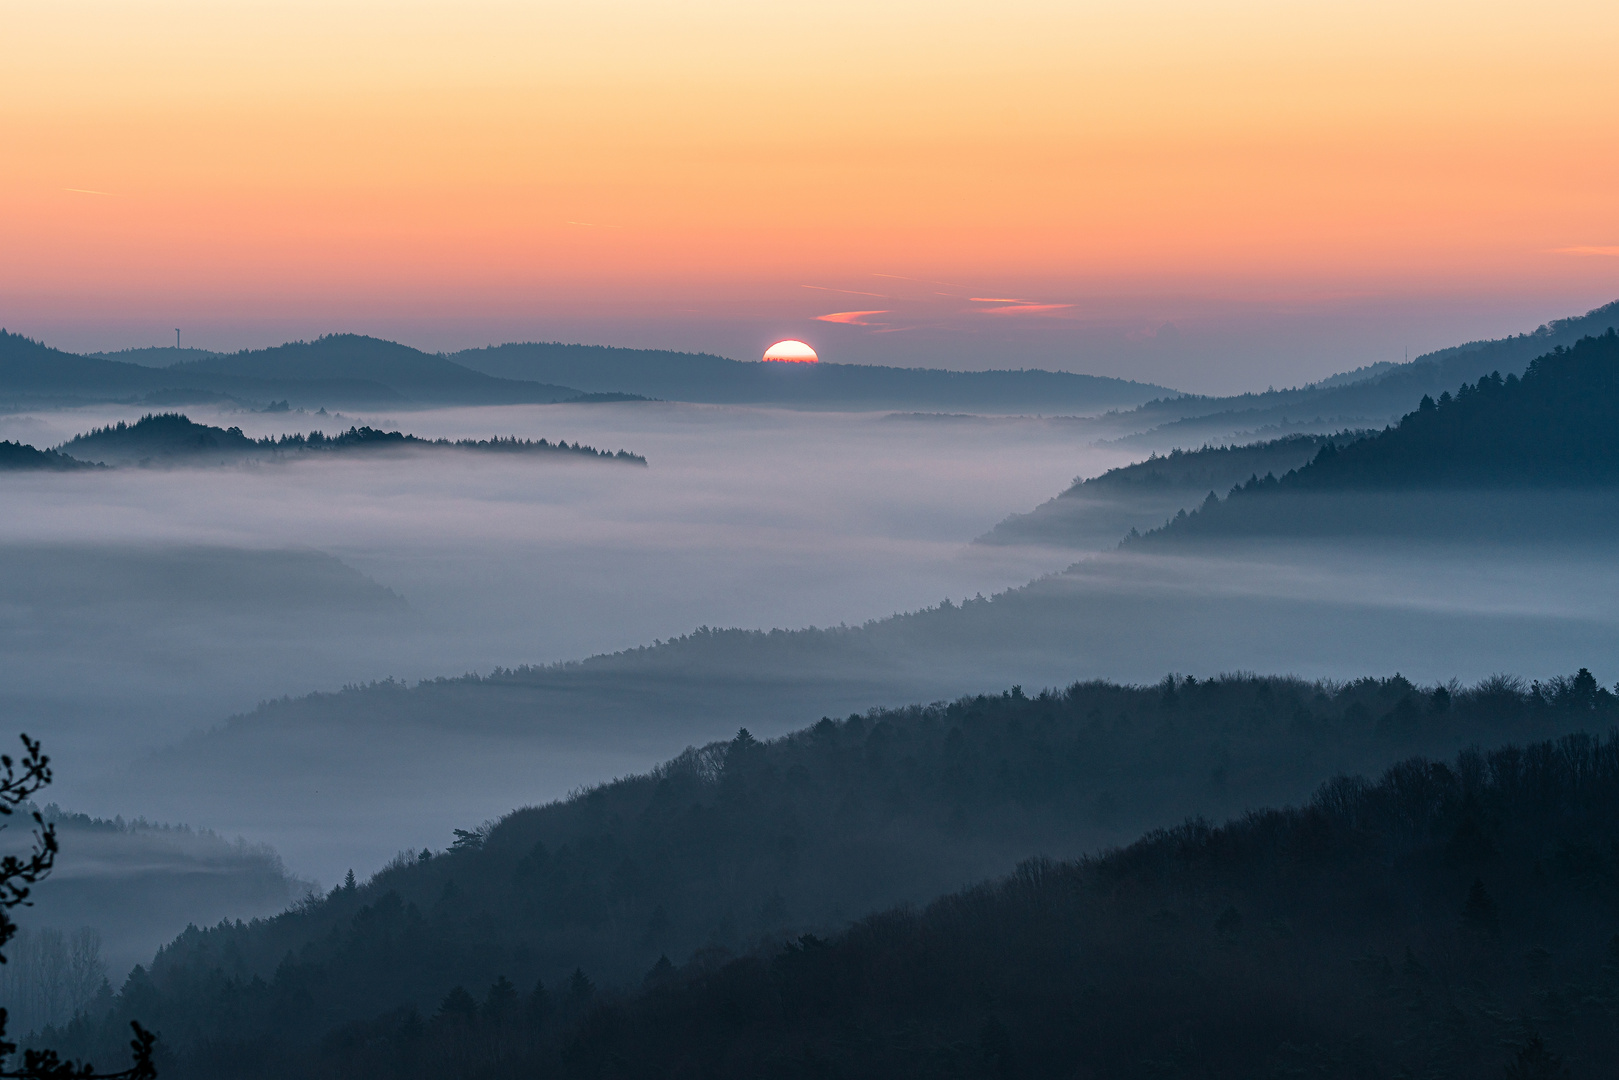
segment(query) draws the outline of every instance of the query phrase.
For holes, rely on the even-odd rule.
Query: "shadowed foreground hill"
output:
[[[1609,726],[1618,715],[1613,697],[1586,672],[1527,689],[1499,678],[1475,689],[1418,688],[1398,677],[1343,686],[1243,677],[1132,688],[1095,682],[1029,699],[1020,692],[833,720],[767,744],[747,736],[689,752],[646,776],[627,778],[462,834],[449,852],[407,854],[366,884],[349,884],[277,918],[189,931],[128,980],[113,1008],[58,1038],[83,1053],[120,1034],[126,1013],[163,1032],[169,1076],[412,1075],[411,1048],[451,1039],[422,1060],[453,1075],[491,1075],[484,1052],[525,1033],[509,986],[548,986],[563,1014],[547,1019],[544,997],[533,1006],[540,1037],[563,1037],[562,1019],[585,1013],[590,979],[607,989],[634,986],[661,955],[691,961],[693,978],[734,953],[810,932],[825,933],[894,903],[924,901],[1034,854],[1077,855],[1151,824],[1300,798],[1335,772],[1376,770],[1413,752]],[[1203,907],[1239,902],[1256,933],[1267,933],[1259,898],[1175,899],[1175,917],[1202,928]],[[473,1034],[480,1008],[458,985],[478,992],[492,1026]],[[472,1056],[452,1051],[463,1034]],[[655,1053],[632,1039],[633,1054]]]
[[[1033,860],[1004,881],[946,898],[922,910],[872,916],[831,942],[809,938],[720,967],[654,974],[663,984],[636,1000],[604,1006],[533,1053],[532,1064],[569,1076],[1118,1077],[1602,1077],[1619,1070],[1619,736],[1610,735],[1463,754],[1451,765],[1414,758],[1389,770],[1378,784],[1339,778],[1298,809],[1255,812],[1218,829],[1199,821],[1150,836],[1122,851],[1068,865]],[[350,1038],[335,1055],[345,1075],[421,1075],[396,1035],[392,1046]],[[482,1076],[522,1075],[486,1057]]]

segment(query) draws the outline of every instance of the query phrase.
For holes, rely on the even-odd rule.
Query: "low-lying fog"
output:
[[[310,459],[239,466],[0,476],[8,512],[0,521],[0,668],[9,726],[46,738],[61,767],[56,795],[66,806],[102,813],[141,813],[90,780],[118,761],[274,697],[390,677],[413,679],[589,656],[687,632],[699,625],[766,627],[854,622],[1021,583],[1064,562],[1058,554],[974,548],[965,543],[1008,513],[1043,500],[1075,476],[1124,462],[1126,452],[1088,449],[1089,438],[1071,422],[913,420],[860,415],[647,403],[464,409],[341,417],[184,409],[195,421],[239,426],[253,436],[366,424],[433,437],[541,436],[645,453],[651,466],[456,452]],[[142,410],[95,408],[0,418],[0,436],[47,446]],[[198,805],[191,819],[209,825],[215,808]]]
[[[350,866],[365,874],[403,848],[446,847],[453,829],[653,762],[746,725],[765,736],[864,707],[1092,678],[1152,681],[1171,669],[1202,676],[1236,668],[1339,678],[1399,671],[1416,680],[1477,679],[1499,670],[1540,677],[1590,665],[1606,683],[1619,676],[1601,665],[1619,644],[1619,572],[1605,543],[1529,548],[1393,543],[1245,545],[1196,553],[1108,552],[995,603],[953,607],[847,634],[660,650],[509,691],[468,686],[421,698],[354,695],[305,708],[264,711],[207,738],[188,737],[268,699],[394,676],[406,680],[566,659],[652,643],[699,627],[835,627],[1015,587],[1073,564],[1075,551],[969,544],[1007,514],[1036,506],[1081,476],[1140,458],[1145,450],[1091,446],[1096,431],[1080,421],[891,417],[649,403],[472,409],[339,417],[184,411],[255,436],[366,423],[430,437],[546,436],[646,454],[651,467],[451,452],[317,458],[243,466],[0,476],[9,513],[0,523],[0,669],[8,727],[44,737],[61,767],[52,797],[72,810],[185,821],[276,845],[292,872],[331,884]],[[47,445],[134,411],[76,411],[0,419],[0,435]]]

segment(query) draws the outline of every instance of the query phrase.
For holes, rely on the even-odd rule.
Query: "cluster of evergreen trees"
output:
[[[77,464],[76,458],[97,455],[120,460],[161,460],[208,455],[245,456],[261,453],[327,452],[410,447],[529,454],[565,454],[646,466],[645,457],[625,451],[604,451],[576,442],[520,439],[516,437],[460,440],[426,439],[398,431],[385,431],[365,426],[352,426],[346,431],[330,437],[321,432],[250,438],[238,427],[223,428],[197,423],[180,413],[149,414],[133,424],[122,421],[77,436],[60,447],[62,454],[46,452]]]
[[[754,1057],[798,1037],[772,986],[800,967],[813,983],[819,938],[893,903],[926,901],[1035,853],[1074,857],[1148,825],[1299,799],[1329,775],[1375,769],[1413,752],[1608,728],[1619,715],[1619,701],[1585,671],[1544,684],[1417,687],[1399,677],[1341,685],[1241,676],[1133,688],[1095,682],[1028,697],[1020,691],[830,721],[765,744],[748,735],[684,754],[660,769],[461,833],[450,851],[407,854],[366,883],[351,881],[276,918],[188,931],[125,982],[112,1008],[41,1037],[71,1053],[106,1056],[132,1017],[161,1032],[166,1076],[287,1076],[512,1075],[542,1059],[593,1075],[621,1058],[640,1071],[679,1071],[659,1048],[726,1060],[728,1041],[750,1044]],[[950,962],[1003,965],[985,999],[976,980],[936,982],[960,1002],[906,1001],[900,986],[831,1006],[825,987],[804,989],[855,1042],[816,1042],[803,1059],[841,1062],[831,1073],[879,1072],[903,1047],[926,1016],[917,1047],[972,1074],[956,1043],[969,1028],[1024,1062],[1048,1051],[1028,1048],[1033,1004],[985,1005],[1025,979],[1036,998],[1053,972],[1020,972],[1037,952],[1075,961],[1101,942],[1063,938],[1085,920],[1041,944],[976,944]],[[1112,938],[1124,958],[1137,930],[1177,943],[1146,958],[1167,966],[1147,978],[1172,1017],[1187,1008],[1174,955],[1207,930],[1210,964],[1231,941],[1281,948],[1269,923],[1305,918],[1262,890],[1281,881],[1234,862],[1202,901],[1178,886],[1150,899],[1171,915]],[[928,924],[904,913],[865,921],[832,945],[848,978],[875,989]],[[1147,989],[1108,985],[1125,974],[1078,966],[1064,977],[1145,1009]],[[1039,871],[1033,884],[1089,879],[1107,861]],[[964,912],[1000,902],[994,888],[948,902]],[[901,935],[872,957],[861,943],[876,931]],[[999,934],[1008,921],[996,916],[967,934]],[[927,967],[905,977],[913,988],[935,981]],[[1211,969],[1192,984],[1213,988],[1224,971]],[[1425,939],[1411,939],[1426,965],[1436,965]],[[1187,837],[1227,836],[1199,825]]]

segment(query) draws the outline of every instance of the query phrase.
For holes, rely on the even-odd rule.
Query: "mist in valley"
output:
[[[1328,679],[1398,671],[1418,681],[1475,680],[1499,671],[1546,677],[1612,649],[1616,586],[1600,529],[1558,537],[1556,546],[1480,545],[1461,535],[1399,542],[1345,538],[1170,552],[1117,551],[1124,525],[1157,523],[1203,498],[1202,489],[1154,490],[1088,515],[1062,544],[969,542],[1068,485],[1142,456],[1095,438],[1098,420],[795,412],[654,402],[581,406],[512,406],[341,416],[189,410],[193,418],[261,436],[366,423],[428,437],[560,437],[647,455],[650,468],[399,452],[378,458],[130,468],[63,477],[5,476],[14,514],[5,523],[6,696],[20,727],[49,741],[62,768],[57,798],[74,810],[196,824],[274,844],[295,871],[329,884],[350,868],[376,868],[401,848],[443,847],[452,829],[655,763],[746,726],[765,737],[850,711],[1095,677],[1151,682],[1168,672],[1275,671]],[[7,422],[57,439],[135,413],[106,409],[43,413]],[[1421,501],[1434,523],[1510,515],[1528,496],[1477,495],[1449,508]],[[484,677],[414,689],[415,683],[470,673]],[[690,633],[700,627],[793,633]]]
[[[19,953],[31,965],[13,981],[35,1024],[61,1021],[99,963],[112,981],[191,925],[266,917],[356,875],[383,882],[473,850],[520,806],[568,820],[595,784],[691,766],[707,785],[742,727],[758,740],[781,739],[836,716],[861,735],[846,751],[873,763],[889,759],[864,733],[895,723],[940,753],[943,717],[974,714],[972,701],[1085,701],[1087,679],[1174,689],[1245,671],[1299,677],[1289,743],[1250,726],[1282,706],[1220,707],[1173,748],[1123,710],[1073,776],[1072,807],[1033,813],[1017,797],[969,829],[878,816],[863,828],[861,886],[793,884],[762,885],[732,922],[680,924],[667,948],[747,947],[751,935],[793,926],[827,933],[867,909],[926,900],[1039,855],[1075,857],[1182,819],[1301,799],[1337,772],[1375,773],[1412,752],[1451,755],[1479,739],[1540,738],[1580,728],[1581,714],[1546,715],[1528,689],[1587,665],[1605,686],[1619,642],[1619,573],[1611,554],[1615,506],[1605,488],[1305,493],[1288,497],[1244,536],[1189,536],[1173,525],[1249,475],[1288,472],[1370,433],[1326,425],[1259,441],[1229,418],[1215,449],[1186,455],[1152,409],[1135,416],[1143,431],[1121,439],[1125,418],[817,412],[653,401],[443,408],[379,413],[184,407],[191,420],[259,438],[363,426],[431,439],[548,438],[645,455],[645,469],[604,459],[490,454],[408,444],[352,454],[178,454],[69,473],[0,473],[11,514],[0,525],[0,668],[6,710],[55,755],[65,855]],[[139,406],[108,404],[0,417],[0,435],[44,446],[143,414]],[[639,932],[586,947],[567,935],[520,968],[554,978],[568,955],[609,979],[629,979],[647,946]],[[1525,705],[1408,727],[1472,685],[1508,687]],[[593,844],[587,827],[548,833],[551,844]],[[314,913],[355,906],[340,887]],[[1298,709],[1339,718],[1303,729]]]

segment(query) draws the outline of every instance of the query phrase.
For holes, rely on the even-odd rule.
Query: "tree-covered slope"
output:
[[[509,1064],[484,1054],[480,1076],[517,1076],[527,1069],[578,1077],[721,1076],[938,1077],[1442,1077],[1517,1080],[1613,1076],[1619,1065],[1619,734],[1464,753],[1451,764],[1415,758],[1388,770],[1378,783],[1340,777],[1299,808],[1255,811],[1219,828],[1200,821],[1150,835],[1125,849],[1065,865],[1033,860],[1008,879],[942,899],[923,910],[874,915],[831,942],[808,938],[725,965],[658,974],[650,993],[599,1009]],[[332,1041],[328,1074],[424,1076],[396,1024],[371,1041]],[[450,1023],[441,1018],[422,1042],[443,1047]]]
[[[1375,499],[1386,494],[1450,490],[1551,492],[1607,489],[1619,480],[1619,335],[1613,330],[1534,359],[1521,377],[1494,373],[1433,399],[1427,396],[1395,426],[1341,448],[1329,441],[1306,466],[1277,475],[1253,476],[1220,501],[1212,492],[1200,509],[1177,518],[1148,537],[1154,540],[1321,530],[1341,526],[1344,507],[1378,527]]]
[[[1019,692],[832,720],[767,744],[746,736],[688,753],[648,775],[628,778],[465,832],[451,851],[407,853],[368,883],[346,886],[274,919],[189,931],[125,984],[114,1010],[75,1035],[86,1051],[130,1014],[163,1032],[172,1077],[302,1075],[344,1043],[340,1028],[389,1016],[427,1018],[459,985],[479,991],[505,978],[527,990],[541,980],[556,991],[576,969],[605,988],[634,986],[660,956],[699,964],[805,932],[823,933],[898,902],[921,902],[1036,854],[1074,856],[1149,826],[1301,797],[1336,772],[1378,770],[1410,753],[1606,726],[1616,717],[1613,698],[1583,674],[1530,689],[1500,679],[1471,690],[1415,687],[1400,677],[1339,686],[1249,677],[1167,681],[1153,688],[1090,683],[1028,698]]]
[[[1045,544],[1083,548],[1111,548],[1132,529],[1149,529],[1182,509],[1194,507],[1209,490],[1224,490],[1252,475],[1288,472],[1308,463],[1329,441],[1341,447],[1362,435],[1346,431],[1335,436],[1298,434],[1275,440],[1232,446],[1206,446],[1196,450],[1175,450],[1086,479],[1076,479],[1068,489],[1027,513],[1010,515],[976,542],[994,544]]]
[[[1518,371],[1535,358],[1560,347],[1569,348],[1586,336],[1600,336],[1619,325],[1619,300],[1578,316],[1552,321],[1534,331],[1502,339],[1473,342],[1428,353],[1368,378],[1339,385],[1335,379],[1309,386],[1221,397],[1188,395],[1149,402],[1135,410],[1107,418],[1120,434],[1141,433],[1138,438],[1158,446],[1168,442],[1184,447],[1231,440],[1233,433],[1255,431],[1286,422],[1316,424],[1316,431],[1382,426],[1411,410],[1425,393],[1435,397],[1464,381],[1471,383],[1493,371]]]
[[[52,450],[39,450],[31,445],[8,441],[0,441],[0,471],[69,471],[95,467],[92,463],[79,460]]]

